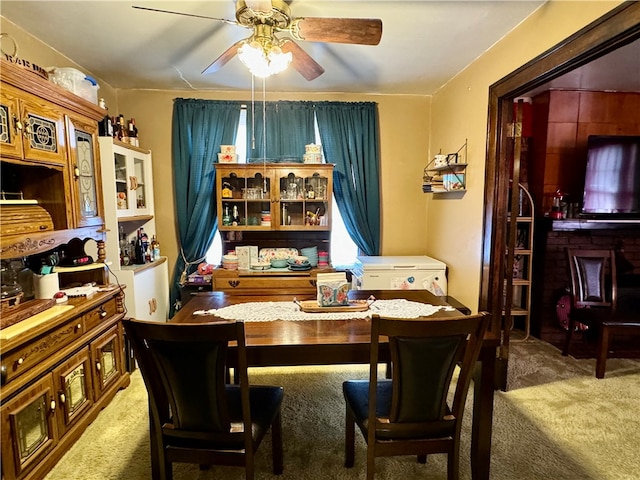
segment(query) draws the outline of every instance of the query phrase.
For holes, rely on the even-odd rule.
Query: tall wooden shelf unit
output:
[[[505,321],[505,328],[513,328],[516,319],[521,319],[524,325],[525,341],[530,335],[530,314],[533,264],[534,216],[534,206],[532,198],[528,191],[522,184],[518,184],[519,191],[518,196],[519,201],[512,209],[508,218],[509,226],[508,230],[509,234],[506,256],[507,258],[504,285],[504,306],[503,313]]]

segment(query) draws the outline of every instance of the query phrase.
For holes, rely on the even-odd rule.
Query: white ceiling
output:
[[[0,5],[0,14],[74,61],[89,73],[102,79],[115,88],[225,90],[250,90],[252,78],[236,56],[217,73],[206,75],[200,73],[233,43],[250,35],[248,29],[218,21],[132,9],[134,5],[235,20],[235,2],[231,0],[185,1],[3,1]],[[545,1],[511,0],[502,1],[462,0],[434,1],[296,0],[289,2],[293,17],[381,18],[383,23],[382,41],[376,46],[297,42],[301,47],[325,68],[325,73],[310,83],[292,69],[266,80],[268,91],[312,92],[342,92],[431,95],[542,5]],[[602,90],[640,91],[640,44],[639,40],[545,85],[531,93],[550,88],[574,88]]]
[[[250,30],[216,21],[133,9],[135,5],[235,20],[235,4],[232,0],[202,1],[3,1],[0,8],[2,16],[29,32],[115,88],[226,90],[249,90],[252,78],[236,56],[216,74],[204,75],[200,73],[233,43],[250,35]],[[293,17],[381,18],[383,23],[382,40],[378,46],[347,45],[334,43],[298,42],[326,71],[321,77],[309,82],[292,69],[266,80],[268,91],[309,91],[431,95],[515,27],[544,2],[523,0],[496,1],[367,1],[295,0],[289,4]]]

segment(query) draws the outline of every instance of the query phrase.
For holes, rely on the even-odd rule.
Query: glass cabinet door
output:
[[[58,395],[59,410],[58,421],[60,436],[64,435],[68,428],[73,424],[76,419],[81,417],[84,411],[88,409],[92,403],[92,397],[90,367],[89,353],[88,348],[66,361],[63,365],[56,368],[54,372],[54,380]]]
[[[144,215],[149,215],[152,210],[150,199],[151,186],[150,155],[142,154],[132,148],[114,145],[113,150],[115,175],[116,207],[117,218]]]
[[[24,134],[23,141],[23,150],[25,158],[51,164],[66,165],[65,137],[64,132],[64,115],[59,111],[47,105],[21,100],[21,107],[20,120],[22,124]]]
[[[217,167],[220,188],[218,195],[220,199],[221,211],[219,222],[219,230],[231,230],[241,227],[245,229],[271,229],[274,221],[274,215],[272,211],[271,171],[258,166],[254,167],[249,166],[245,168],[225,167]]]
[[[125,215],[131,210],[129,205],[132,200],[129,196],[128,179],[126,161],[126,156],[115,151],[114,156],[115,184],[116,188],[116,208],[119,214],[121,213]]]
[[[123,370],[122,362],[123,352],[118,334],[118,325],[109,330],[91,344],[91,354],[94,365],[94,384],[95,400],[97,400],[111,384],[117,380]]]
[[[51,450],[57,441],[57,431],[54,419],[57,404],[54,398],[51,377],[46,376],[34,384],[2,407],[2,420],[3,440],[2,445],[3,469],[10,470],[14,477],[21,475],[37,464],[43,456]],[[9,471],[5,471],[8,477]]]
[[[13,90],[8,85],[3,85],[0,95],[0,153],[4,156],[10,156],[18,158],[22,158],[22,124],[19,118],[19,111],[18,100]]]
[[[288,169],[284,168],[278,169],[279,199],[280,206],[278,222],[280,229],[328,229],[330,224],[330,208],[332,183],[329,174],[331,169],[304,166],[304,167]]]
[[[135,205],[136,213],[140,214],[147,211],[147,191],[145,185],[147,177],[146,172],[145,160],[134,156],[133,159],[133,168],[134,184],[132,190],[131,190],[135,197]]]
[[[92,226],[102,224],[102,196],[96,176],[98,174],[96,152],[97,127],[87,122],[73,117],[69,117],[68,127],[69,133],[71,181],[73,186],[73,203],[76,222],[76,227]]]

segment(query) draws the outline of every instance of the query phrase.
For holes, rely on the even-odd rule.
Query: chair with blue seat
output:
[[[345,467],[353,467],[355,454],[355,424],[359,427],[367,444],[367,479],[374,479],[376,456],[416,455],[419,462],[425,463],[427,454],[444,453],[448,456],[447,471],[449,480],[458,479],[461,424],[468,390],[490,316],[485,312],[474,315],[435,319],[406,319],[384,318],[374,315],[372,319],[369,380],[349,380],[343,383],[343,391],[346,403]],[[381,348],[387,339],[391,357],[391,379],[378,379],[378,366]]]
[[[131,344],[149,395],[150,434],[152,475],[153,480],[172,480],[172,463],[179,462],[206,465],[225,465],[244,466],[246,479],[253,479],[255,453],[269,429],[272,433],[273,473],[280,474],[283,470],[281,415],[283,388],[279,386],[258,386],[248,384],[244,322],[226,322],[203,324],[172,324],[130,320],[123,320],[125,332]],[[230,342],[235,342],[237,355],[234,373],[240,384],[227,384],[227,358]]]

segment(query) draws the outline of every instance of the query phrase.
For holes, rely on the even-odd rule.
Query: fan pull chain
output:
[[[262,91],[263,95],[263,125],[262,123],[263,131],[263,192],[266,194],[268,190],[267,187],[266,164],[266,143],[267,139],[266,134],[266,78],[263,77],[263,87]]]
[[[251,132],[252,136],[251,141],[251,151],[255,150],[255,92],[255,77],[252,73],[251,78],[251,113],[252,125]]]

